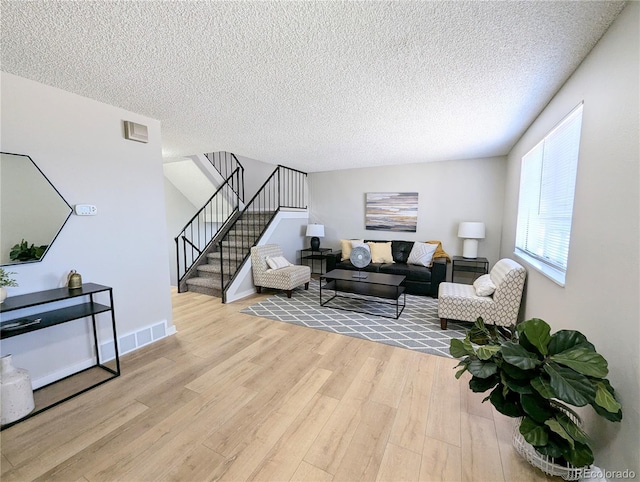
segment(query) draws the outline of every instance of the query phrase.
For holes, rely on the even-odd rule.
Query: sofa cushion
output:
[[[340,239],[341,247],[341,253],[342,251],[341,261],[349,260],[353,245],[352,244],[353,242],[357,242],[362,243],[363,239],[348,240],[342,239],[341,241]]]
[[[371,261],[374,263],[392,263],[394,262],[391,249],[392,242],[368,242],[371,254]]]
[[[426,267],[430,267],[432,263],[433,256],[437,248],[436,244],[423,243],[419,242],[415,242],[408,259],[406,263],[413,265],[417,265]]]
[[[334,269],[358,270],[349,260],[337,262]],[[381,263],[371,263],[362,269],[362,271],[373,272],[379,272],[381,265]]]
[[[431,282],[431,269],[416,265],[410,265],[403,263],[394,263],[392,264],[382,264],[379,271],[382,273],[402,275],[406,276],[407,280],[426,282]]]
[[[399,263],[406,263],[408,259],[410,253],[413,247],[414,243],[413,241],[392,241],[392,251],[394,262]]]

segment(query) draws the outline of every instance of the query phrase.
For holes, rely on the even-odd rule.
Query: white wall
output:
[[[158,121],[3,72],[1,76],[1,150],[30,156],[70,204],[89,203],[97,206],[98,215],[87,217],[72,216],[42,262],[9,267],[21,286],[8,289],[10,296],[63,286],[70,269],[77,269],[85,281],[113,286],[116,319],[119,336],[165,320],[171,326],[171,310],[161,149],[161,129]],[[42,378],[83,361],[87,354],[84,338],[77,335],[86,328],[86,322],[78,321],[2,341],[2,353],[13,353],[16,366],[30,369],[32,379]],[[148,125],[149,144],[125,140],[123,136],[123,119]]]
[[[623,405],[623,422],[618,424],[594,419],[591,408],[584,412],[588,417],[587,431],[594,436],[596,451],[596,465],[611,470],[631,469],[640,474],[638,458],[640,426],[640,372],[639,368],[640,314],[638,299],[640,292],[639,228],[640,214],[639,64],[640,54],[639,43],[640,3],[631,1],[597,45],[515,146],[509,156],[502,248],[502,256],[513,257],[521,158],[558,122],[580,102],[584,101],[582,132],[566,286],[562,288],[533,269],[528,269],[525,318],[540,317],[552,325],[552,330],[573,329],[583,332],[609,362],[609,378]]]
[[[478,256],[487,257],[492,265],[497,261],[499,256],[506,170],[506,159],[502,157],[451,161],[309,173],[310,206],[310,222],[325,224],[325,238],[321,239],[321,247],[339,249],[339,239],[356,238],[388,240],[397,239],[420,241],[442,240],[444,250],[452,256],[462,254],[462,240],[457,237],[458,224],[463,221],[483,221],[486,226],[486,238],[479,242]],[[366,192],[419,192],[417,233],[365,230],[365,196]]]
[[[235,153],[238,160],[241,163],[245,170],[245,203],[248,203],[257,192],[272,173],[276,169],[277,165],[272,164],[246,157],[239,155]]]

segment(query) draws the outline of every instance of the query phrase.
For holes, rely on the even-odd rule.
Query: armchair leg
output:
[[[447,319],[445,318],[440,318],[441,329],[444,330],[448,329],[447,328]]]
[[[286,293],[288,298],[291,298],[292,296],[292,290],[285,290]]]
[[[309,282],[307,282],[306,284],[305,282],[304,289],[307,290],[309,289]]]
[[[261,293],[262,289],[262,287],[260,286],[256,286],[257,292],[257,293]]]

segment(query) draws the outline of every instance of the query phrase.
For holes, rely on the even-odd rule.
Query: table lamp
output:
[[[324,225],[318,224],[311,224],[307,225],[306,234],[307,237],[311,237],[310,245],[311,249],[315,251],[319,250],[320,244],[320,237],[324,237]]]
[[[484,239],[485,235],[485,225],[481,222],[463,222],[459,224],[458,237],[464,238],[463,247],[463,258],[473,259],[477,258],[478,244],[478,239]]]

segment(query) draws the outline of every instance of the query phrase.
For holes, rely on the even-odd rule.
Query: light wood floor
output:
[[[0,433],[2,482],[32,480],[93,481],[113,480],[130,481],[174,480],[187,481],[229,480],[304,481],[529,481],[549,480],[518,457],[510,443],[512,420],[496,413],[453,374],[456,361],[246,315],[239,310],[266,297],[262,294],[225,306],[216,299],[192,293],[173,295],[174,321],[179,333],[122,358],[123,376]]]

